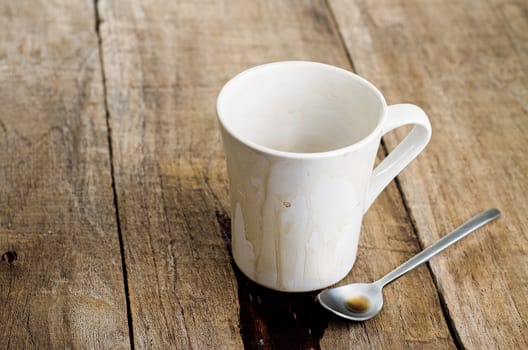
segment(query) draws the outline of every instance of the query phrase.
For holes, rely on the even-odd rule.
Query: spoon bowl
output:
[[[416,255],[376,282],[370,283],[357,283],[329,289],[319,293],[317,297],[320,303],[323,307],[337,315],[351,320],[360,321],[364,321],[372,318],[380,312],[383,306],[383,301],[382,288],[396,279],[423,263],[427,261],[432,257],[484,225],[500,216],[500,211],[493,208],[480,213],[439,240],[431,246]]]
[[[383,306],[382,287],[376,283],[356,283],[334,288],[332,288],[319,293],[317,297],[321,305],[330,311],[340,316],[351,320],[362,321],[370,319],[379,313]],[[362,303],[361,307],[356,307],[351,303],[354,299],[363,300],[357,298],[364,298],[367,302]]]

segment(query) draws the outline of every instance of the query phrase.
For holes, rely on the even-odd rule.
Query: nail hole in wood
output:
[[[17,255],[16,251],[7,251],[1,256],[1,260],[3,261],[7,261],[9,263],[13,263],[16,259],[17,261]]]

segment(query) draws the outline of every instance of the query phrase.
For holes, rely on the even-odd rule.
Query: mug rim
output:
[[[216,112],[217,118],[222,128],[238,141],[250,148],[262,153],[284,158],[297,159],[309,159],[322,158],[342,155],[360,148],[371,141],[376,135],[381,134],[382,127],[387,114],[387,103],[382,93],[370,82],[364,78],[348,70],[320,62],[296,60],[291,61],[280,61],[263,64],[245,70],[239,73],[229,80],[221,89],[216,101]],[[277,65],[304,65],[315,66],[337,72],[355,80],[375,94],[381,105],[380,113],[377,124],[368,134],[358,141],[346,146],[327,151],[315,152],[295,152],[283,151],[261,145],[235,132],[228,124],[223,116],[223,97],[233,84],[245,76],[257,70],[265,69]]]

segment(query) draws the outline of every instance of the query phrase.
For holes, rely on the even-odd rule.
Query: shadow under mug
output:
[[[336,283],[348,274],[356,258],[361,223],[364,213],[387,184],[424,149],[431,136],[431,126],[426,114],[417,106],[407,104],[387,105],[383,95],[368,81],[346,70],[320,63],[301,61],[286,61],[261,65],[242,72],[228,82],[220,92],[217,102],[217,112],[226,153],[229,180],[232,226],[232,249],[234,260],[242,272],[252,280],[266,287],[280,291],[299,292],[320,289]],[[392,129],[410,124],[415,126],[406,138],[373,170],[374,164],[381,137]]]

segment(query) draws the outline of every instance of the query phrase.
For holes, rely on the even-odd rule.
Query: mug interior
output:
[[[331,151],[353,145],[371,134],[381,122],[386,105],[382,95],[372,84],[352,73],[339,68],[314,62],[293,61],[274,63],[256,67],[241,73],[226,84],[218,98],[217,110],[220,121],[231,134],[243,142],[278,151],[300,153],[314,153]]]

